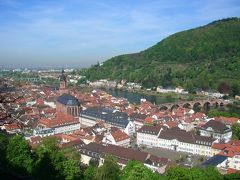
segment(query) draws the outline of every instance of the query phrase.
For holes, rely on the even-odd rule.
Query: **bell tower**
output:
[[[59,79],[60,81],[60,88],[59,86],[60,95],[64,94],[62,93],[67,93],[67,88],[66,90],[67,82],[67,77],[64,71],[64,69],[62,69],[62,72]]]

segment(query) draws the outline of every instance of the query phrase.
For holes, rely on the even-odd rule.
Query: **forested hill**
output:
[[[114,57],[104,62],[101,66],[98,64],[86,70],[84,73],[89,80],[93,80],[105,78],[118,80],[125,79],[132,82],[140,82],[146,87],[151,87],[160,85],[165,86],[175,86],[180,85],[190,90],[194,88],[209,89],[214,89],[235,94],[239,93],[240,79],[240,18],[230,18],[216,21],[204,26],[180,32],[172,35],[164,39],[155,45],[139,53],[122,55]]]

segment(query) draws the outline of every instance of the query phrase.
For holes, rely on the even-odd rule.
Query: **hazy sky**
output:
[[[87,67],[97,62],[101,62],[113,56],[140,51],[148,48],[169,35],[179,31],[204,25],[214,20],[230,17],[240,17],[240,0],[0,0],[0,67]]]

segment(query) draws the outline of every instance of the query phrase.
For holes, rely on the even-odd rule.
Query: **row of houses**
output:
[[[166,158],[162,158],[152,155],[148,153],[128,148],[126,148],[109,144],[105,145],[95,143],[91,143],[89,144],[84,146],[80,148],[81,158],[82,163],[87,164],[92,160],[96,160],[99,162],[99,166],[100,166],[104,163],[104,159],[106,155],[110,155],[114,156],[117,160],[117,161],[121,168],[124,168],[129,160],[135,160],[141,162],[147,167],[153,171],[156,172],[160,173],[164,173],[166,168],[170,161],[170,160]]]
[[[213,166],[217,167],[220,172],[227,173],[235,173],[235,172],[240,170],[240,141],[238,140],[232,140],[227,143],[215,143],[213,144],[212,149],[213,150],[215,155],[206,161],[202,164],[202,167]]]

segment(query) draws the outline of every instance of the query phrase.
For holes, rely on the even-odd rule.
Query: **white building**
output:
[[[158,147],[158,137],[162,128],[162,126],[153,126],[145,125],[141,127],[137,132],[137,144],[139,145],[143,145],[151,147]]]
[[[177,128],[174,128],[170,129],[162,130],[158,138],[158,147],[169,149],[177,151],[190,153],[193,154],[208,156],[212,156],[212,149],[211,147],[215,139],[208,137],[204,137],[192,134],[191,132],[187,132],[183,130],[181,130]]]
[[[102,141],[103,144],[112,144],[117,146],[128,147],[130,146],[130,137],[124,132],[119,129],[117,130],[116,130],[110,133],[106,133],[105,136]]]
[[[231,140],[232,135],[232,131],[231,128],[227,127],[224,123],[220,121],[210,120],[199,129],[200,133],[201,136],[212,137],[219,140],[220,141],[229,142],[227,141]]]
[[[159,147],[176,151],[185,152],[193,154],[208,156],[212,156],[212,149],[211,147],[215,139],[208,137],[204,137],[196,135],[194,135],[190,132],[187,132],[176,127],[177,128],[168,129],[164,127],[163,128],[156,126],[143,126],[142,128],[138,130],[137,135],[137,144],[140,145],[145,145],[149,147]]]

